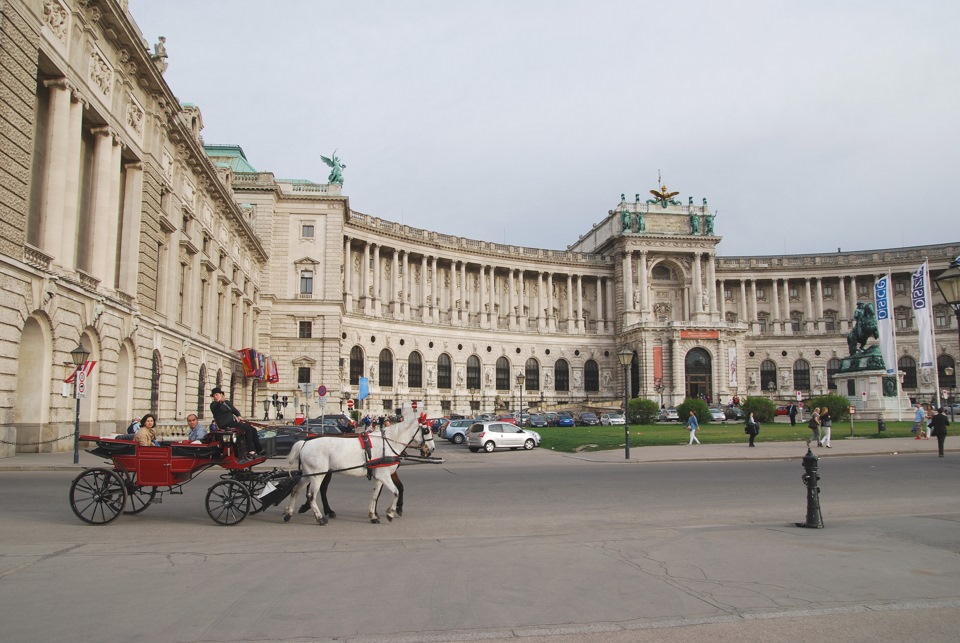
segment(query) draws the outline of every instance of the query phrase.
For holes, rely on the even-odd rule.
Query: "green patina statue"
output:
[[[679,194],[679,192],[669,192],[666,185],[661,185],[661,189],[659,191],[655,190],[650,190],[650,192],[655,198],[646,200],[646,204],[659,204],[662,208],[666,208],[669,205],[682,205],[681,202],[673,198]]]
[[[328,165],[331,169],[328,179],[328,184],[338,184],[342,185],[344,181],[342,170],[346,167],[337,156],[336,149],[330,158],[321,155],[320,157],[326,165]]]
[[[635,227],[638,232],[645,232],[645,219],[643,213],[638,211],[634,215],[634,221]]]
[[[841,360],[840,372],[853,372],[867,370],[885,370],[885,365],[879,345],[865,346],[869,338],[879,339],[879,334],[875,310],[873,304],[868,302],[859,302],[854,314],[855,324],[847,336],[849,356]]]
[[[714,235],[714,215],[705,215],[705,235],[712,236]]]
[[[700,233],[699,216],[695,214],[691,214],[689,218],[691,227],[691,235],[697,235]]]
[[[621,216],[622,230],[624,232],[629,232],[631,229],[631,216],[626,207],[622,207],[620,212]]]

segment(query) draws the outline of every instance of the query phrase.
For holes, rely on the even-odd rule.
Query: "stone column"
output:
[[[343,262],[343,290],[345,311],[349,314],[353,312],[352,275],[351,238],[345,236],[344,241]]]
[[[479,267],[479,272],[478,285],[479,291],[477,295],[479,320],[479,324],[480,328],[485,329],[489,327],[488,314],[486,309],[487,301],[485,297],[486,283],[485,273],[487,267],[482,264]]]
[[[740,281],[740,298],[738,310],[739,310],[738,321],[749,323],[746,293],[746,281],[741,278]]]
[[[90,259],[89,272],[105,286],[112,287],[112,283],[108,283],[108,266],[112,254],[109,250],[110,227],[113,222],[110,213],[112,177],[110,175],[113,165],[113,139],[111,130],[107,127],[99,127],[91,130],[94,138],[91,191],[90,198],[93,226],[88,237],[90,251],[86,254]]]
[[[816,290],[815,311],[815,315],[818,321],[818,326],[820,333],[824,333],[824,323],[823,325],[824,315],[822,277],[816,277]]]
[[[420,298],[419,315],[421,321],[425,321],[427,317],[428,306],[427,283],[428,266],[427,263],[427,256],[423,255],[421,259]]]
[[[373,312],[374,316],[378,317],[382,316],[382,274],[381,276],[382,269],[380,257],[380,245],[374,243],[373,250]]]
[[[674,399],[673,406],[675,406],[677,398],[681,400],[685,398],[685,377],[684,360],[685,356],[682,349],[681,340],[677,339],[671,339],[672,359],[673,364],[672,373],[673,395]]]
[[[805,333],[812,333],[813,329],[813,318],[815,317],[813,309],[812,298],[812,292],[810,278],[806,276],[805,280],[804,309],[804,327]]]
[[[628,312],[633,310],[633,273],[632,264],[633,260],[631,251],[625,251],[623,257],[623,275],[624,311]]]
[[[431,314],[434,324],[439,323],[440,319],[439,296],[439,285],[438,262],[437,256],[432,256],[432,278],[431,301]]]
[[[123,227],[120,246],[120,265],[119,286],[121,291],[133,297],[137,296],[137,285],[139,270],[141,219],[142,198],[143,166],[140,162],[126,164],[126,180],[125,185],[122,223]]]
[[[785,325],[785,332],[792,334],[792,329],[790,313],[789,286],[789,279],[784,279],[783,291],[782,292],[783,318]]]
[[[604,334],[606,331],[606,322],[602,284],[602,278],[597,275],[595,284],[596,302],[596,330],[597,334]]]
[[[575,325],[578,333],[585,333],[586,329],[584,324],[583,313],[583,278],[582,274],[576,275],[576,282],[577,286],[576,291],[576,312]]]
[[[616,303],[613,279],[608,278],[605,283],[607,296],[606,299],[606,308],[607,332],[611,334],[616,333]]]
[[[525,286],[525,274],[523,269],[520,269],[518,277],[519,299],[519,314],[520,318],[519,322],[520,330],[523,331],[527,330],[528,326],[527,321],[527,296]]]
[[[721,280],[717,283],[710,281],[713,300],[715,304],[718,296],[716,291],[719,287],[719,317],[720,321],[725,321],[726,317],[725,280]]]
[[[547,306],[548,316],[547,323],[549,332],[556,332],[557,326],[556,321],[557,321],[553,314],[554,305],[553,296],[553,290],[552,273],[547,273]]]
[[[371,244],[365,241],[363,249],[363,261],[361,267],[361,282],[362,286],[360,298],[363,306],[363,312],[365,316],[369,316],[372,311],[370,292],[371,285],[370,282],[370,248]]]
[[[639,277],[640,302],[642,319],[647,319],[650,312],[649,302],[648,273],[647,256],[649,251],[641,250],[640,252],[638,269]]]
[[[79,187],[81,160],[82,126],[83,111],[85,104],[75,93],[70,106],[66,177],[63,188],[64,192],[64,200],[63,221],[60,232],[61,236],[61,250],[58,258],[63,269],[71,270],[77,268],[77,258],[79,198]]]
[[[545,311],[546,301],[544,295],[543,271],[537,272],[537,313],[536,317],[537,325],[537,330],[542,332],[545,327],[546,315]]]
[[[409,260],[410,252],[405,250],[403,254],[402,271],[403,276],[402,281],[401,310],[401,319],[406,320],[410,320],[411,293],[413,284]]]
[[[467,302],[467,265],[465,261],[461,262],[460,281],[460,321],[461,325],[469,325],[469,310]]]
[[[495,292],[496,288],[495,271],[495,266],[491,265],[490,267],[489,290],[489,304],[490,326],[495,329],[499,327],[499,317],[496,306],[496,297]]]
[[[771,298],[773,318],[773,333],[778,335],[781,334],[782,326],[780,322],[780,316],[779,289],[778,285],[779,279],[772,279],[772,289]]]
[[[395,248],[392,254],[391,276],[389,285],[390,289],[389,297],[387,299],[392,311],[392,316],[395,320],[400,318],[400,300],[398,299],[399,283],[399,250]]]
[[[516,302],[515,289],[515,269],[509,269],[506,278],[507,292],[508,296],[507,313],[508,323],[510,330],[517,330],[517,324]]]
[[[854,275],[851,276],[850,289],[850,303],[848,323],[848,328],[853,328],[853,319],[857,307],[858,297],[856,278],[858,278]]]
[[[566,311],[567,315],[566,324],[566,331],[569,335],[575,332],[573,301],[573,275],[569,273],[567,274],[566,305]]]
[[[848,329],[847,322],[848,318],[847,299],[845,288],[845,277],[841,275],[839,278],[838,292],[839,310],[839,317],[837,325],[837,330],[844,331]]]
[[[106,277],[106,287],[112,290],[117,288],[117,278],[118,244],[120,237],[120,188],[123,144],[118,136],[114,135],[113,140],[110,176],[108,215],[109,224],[108,228],[109,232],[106,249],[107,254]]]
[[[701,262],[701,255],[698,251],[694,256],[693,267],[693,299],[692,318],[696,318],[698,313],[702,312],[703,308],[702,304],[703,296],[703,286]]]
[[[62,248],[62,228],[65,206],[65,186],[69,164],[71,92],[64,77],[52,80],[43,81],[50,93],[44,148],[45,153],[41,179],[43,188],[38,245],[43,252],[53,257],[56,264],[60,265],[60,255]]]
[[[717,295],[717,289],[715,265],[715,255],[709,253],[708,257],[707,270],[707,282],[709,301],[709,312],[713,315],[718,312]]]
[[[759,328],[758,305],[756,279],[751,279],[751,295],[752,313],[750,316],[750,321],[754,332],[757,332]]]

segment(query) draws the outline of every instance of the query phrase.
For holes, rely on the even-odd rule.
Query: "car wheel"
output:
[[[535,444],[533,439],[527,439],[524,443],[523,448],[526,450],[531,450],[534,448]]]
[[[487,441],[483,446],[484,450],[488,453],[492,452],[495,450],[496,446],[494,442],[492,441]]]
[[[469,447],[469,449],[471,452],[475,453],[479,451],[479,447],[472,447],[473,446]]]
[[[464,435],[459,433],[454,435],[451,441],[455,444],[463,444],[465,440]]]

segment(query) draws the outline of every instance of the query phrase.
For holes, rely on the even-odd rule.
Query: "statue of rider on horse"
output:
[[[852,356],[865,350],[865,345],[869,338],[879,339],[878,325],[875,310],[873,304],[868,302],[859,302],[854,314],[855,324],[847,336],[847,341],[850,355]]]

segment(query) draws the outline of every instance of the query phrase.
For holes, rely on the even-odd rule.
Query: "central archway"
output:
[[[685,358],[685,397],[690,398],[703,398],[712,397],[712,359],[708,351],[702,348],[694,348],[689,351]]]

